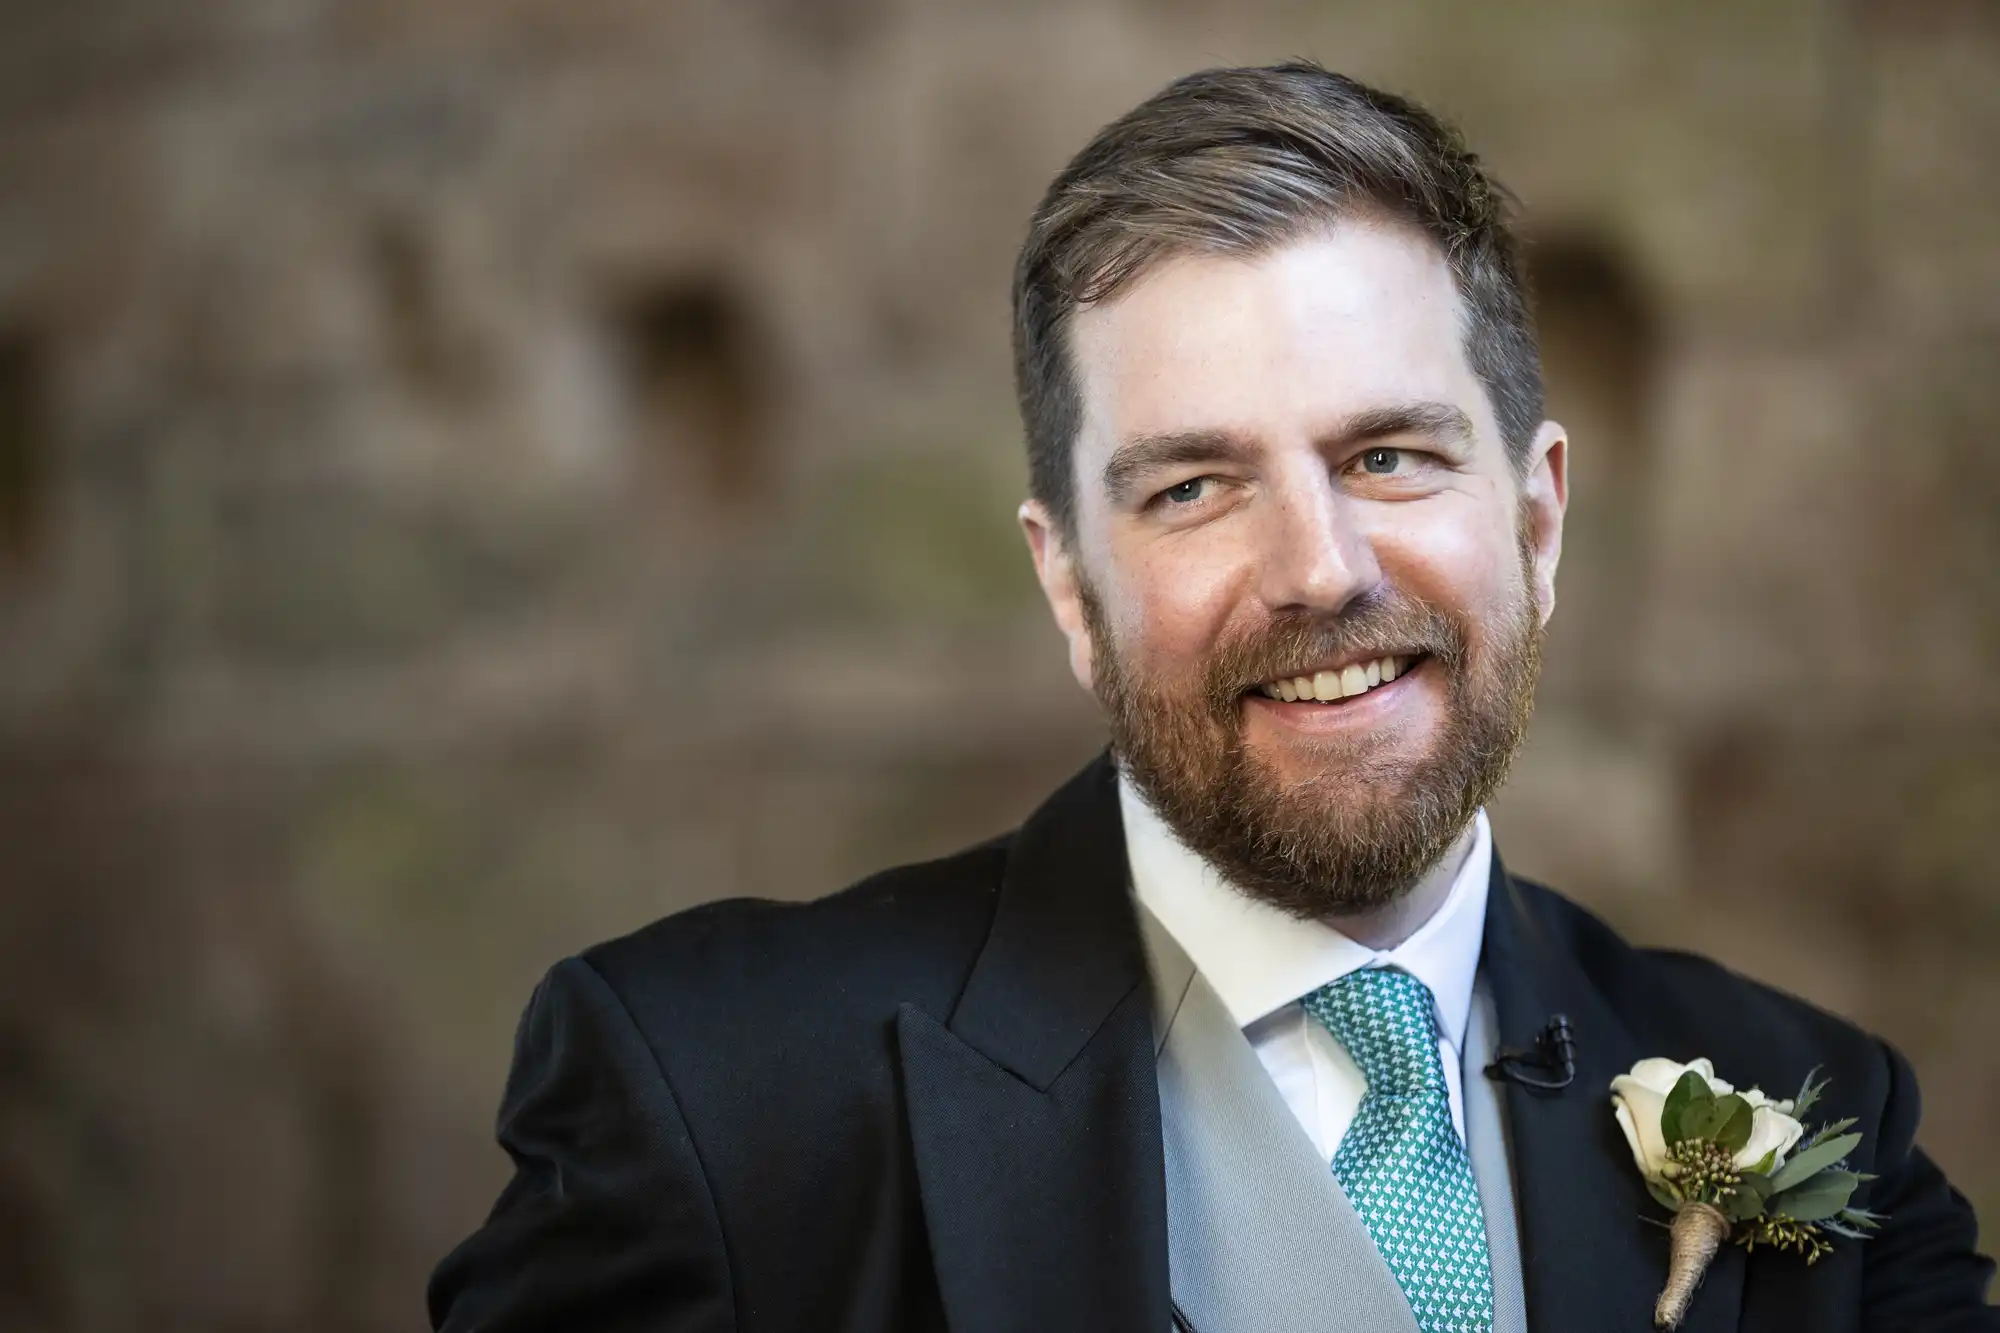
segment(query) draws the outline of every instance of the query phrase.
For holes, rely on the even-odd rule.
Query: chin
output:
[[[1374,793],[1384,803],[1399,798],[1410,774],[1432,762],[1435,739],[1428,734],[1356,737],[1303,737],[1292,735],[1267,739],[1245,738],[1245,752],[1255,763],[1273,776],[1280,787],[1289,790],[1306,785],[1323,785],[1351,796],[1357,787]]]

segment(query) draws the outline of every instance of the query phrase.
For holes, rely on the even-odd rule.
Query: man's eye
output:
[[[1388,475],[1396,472],[1403,458],[1403,451],[1392,448],[1375,448],[1364,453],[1361,459],[1363,470],[1369,473],[1379,475]]]
[[[1162,498],[1171,504],[1180,505],[1190,504],[1202,498],[1208,479],[1201,476],[1171,486],[1161,493]]]

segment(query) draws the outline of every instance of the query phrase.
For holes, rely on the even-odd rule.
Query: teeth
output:
[[[1266,696],[1288,702],[1313,701],[1331,702],[1362,694],[1375,687],[1395,680],[1407,669],[1406,659],[1389,656],[1348,666],[1338,671],[1328,670],[1320,671],[1311,676],[1300,676],[1277,680],[1259,688]]]

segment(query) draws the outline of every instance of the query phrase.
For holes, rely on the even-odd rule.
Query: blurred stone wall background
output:
[[[2000,245],[2000,10],[1986,0],[1101,1],[983,5],[966,0],[191,0],[0,2],[0,1326],[26,1330],[414,1329],[427,1267],[479,1219],[506,1171],[489,1129],[519,1006],[552,959],[694,901],[727,894],[818,895],[886,862],[940,852],[1011,824],[1100,742],[1090,705],[1071,685],[1010,521],[1023,476],[1008,378],[1006,284],[1019,232],[1044,182],[1097,125],[1188,68],[1301,54],[1420,96],[1461,121],[1526,204],[1556,413],[1575,431],[1573,519],[1547,684],[1530,752],[1495,815],[1512,864],[1562,885],[1644,941],[1700,948],[1851,1015],[1900,1043],[1926,1080],[1929,1144],[1990,1218],[2000,1215],[2000,857]]]

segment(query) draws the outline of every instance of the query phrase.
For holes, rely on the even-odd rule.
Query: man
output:
[[[1644,1329],[1667,1274],[1667,1235],[1612,1112],[1609,1081],[1643,1058],[1708,1056],[1723,1077],[1783,1090],[1820,1068],[1827,1116],[1852,1117],[1879,1233],[1820,1259],[1724,1246],[1686,1316],[1687,1330],[1998,1329],[1968,1207],[1914,1142],[1918,1093],[1902,1058],[1846,1023],[1689,956],[1634,950],[1577,907],[1501,868],[1482,811],[1524,733],[1561,545],[1568,440],[1543,412],[1535,343],[1498,191],[1455,137],[1420,109],[1308,64],[1184,78],[1105,130],[1058,176],[1036,214],[1015,276],[1015,355],[1033,492],[1020,518],[1078,681],[1102,701],[1114,745],[1010,835],[938,862],[892,870],[816,904],[716,903],[555,966],[525,1014],[499,1129],[518,1171],[485,1226],[442,1264],[430,1289],[433,1323],[448,1330],[1520,1330]]]

